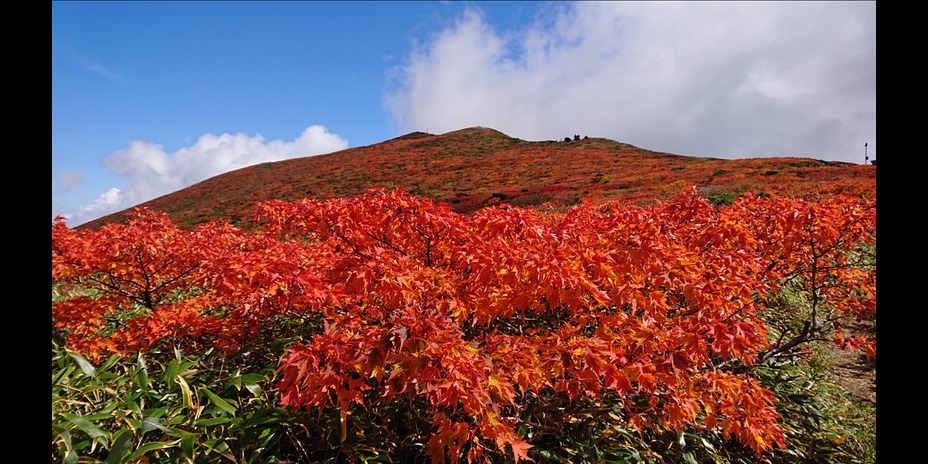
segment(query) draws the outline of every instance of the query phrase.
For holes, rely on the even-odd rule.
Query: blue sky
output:
[[[656,151],[729,159],[774,156],[794,156],[859,163],[876,158],[876,2],[387,2],[219,2],[67,2],[52,2],[52,217],[63,215],[72,226],[139,204],[227,171],[262,162],[320,154],[384,141],[414,131],[441,133],[473,126],[490,127],[526,140],[553,140],[576,134],[604,137]]]

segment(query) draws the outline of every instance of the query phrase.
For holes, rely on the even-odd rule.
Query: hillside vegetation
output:
[[[324,199],[354,197],[371,188],[400,188],[413,195],[449,205],[456,213],[470,213],[485,206],[503,202],[514,206],[563,208],[585,200],[596,204],[615,199],[643,206],[672,199],[692,185],[711,200],[724,203],[747,193],[769,193],[810,200],[841,194],[857,197],[875,197],[876,167],[803,158],[760,158],[732,160],[694,157],[656,152],[602,138],[562,141],[524,141],[489,128],[475,127],[437,135],[415,132],[384,142],[323,155],[259,164],[226,173],[139,205],[167,213],[176,225],[185,228],[217,219],[226,219],[236,225],[250,227],[256,202],[271,200],[295,201],[304,198]],[[125,210],[78,226],[93,229],[108,223],[125,221]]]
[[[484,127],[437,135],[414,133],[385,142],[326,155],[258,165],[221,175],[115,215],[76,228],[57,217],[51,230],[51,459],[63,463],[432,463],[711,464],[876,463],[875,402],[853,396],[834,375],[835,350],[865,359],[876,372],[876,167],[794,158],[719,160],[651,152],[601,138],[528,143]]]

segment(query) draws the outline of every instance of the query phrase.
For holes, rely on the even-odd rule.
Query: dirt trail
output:
[[[865,355],[857,351],[843,350],[835,348],[831,359],[833,363],[832,370],[839,384],[860,399],[876,405],[876,359],[868,360]],[[864,321],[846,328],[851,334],[866,333],[875,336],[875,323]]]

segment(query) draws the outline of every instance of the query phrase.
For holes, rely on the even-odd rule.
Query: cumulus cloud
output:
[[[471,126],[488,126],[528,140],[549,140],[577,134],[609,138],[654,150],[689,155],[728,158],[791,156],[863,162],[863,144],[868,142],[871,156],[875,155],[875,2],[568,2],[547,8],[525,30],[497,31],[479,9],[467,9],[454,24],[414,48],[403,64],[393,70],[392,88],[384,96],[384,105],[402,131],[429,129],[439,133]]]
[[[166,153],[161,145],[143,141],[132,141],[126,149],[120,150],[103,158],[103,164],[112,172],[125,178],[127,185],[123,188],[111,188],[92,203],[72,212],[63,213],[69,224],[81,224],[105,215],[125,209],[225,172],[256,164],[334,152],[348,147],[348,142],[319,124],[308,127],[298,138],[290,142],[279,140],[266,141],[261,135],[250,136],[242,133],[217,135],[205,134],[192,145],[171,153]]]
[[[119,210],[125,209],[119,206],[124,204],[124,198],[120,189],[113,187],[103,194],[94,200],[91,204],[80,207],[77,211],[72,213],[65,212],[60,215],[67,219],[69,224],[80,224]]]

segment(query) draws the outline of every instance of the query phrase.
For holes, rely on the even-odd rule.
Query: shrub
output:
[[[275,406],[277,399],[267,387],[274,370],[246,371],[228,368],[229,360],[208,351],[191,358],[176,351],[166,360],[160,353],[138,354],[129,358],[114,355],[96,366],[79,354],[55,344],[52,353],[52,428],[53,462],[72,463],[94,461],[113,463],[146,461],[164,463],[215,462],[276,462],[281,441],[286,439],[293,416]]]
[[[748,196],[720,209],[691,189],[674,200],[648,208],[585,203],[560,214],[502,206],[486,208],[466,217],[401,192],[372,191],[356,199],[264,203],[255,215],[265,228],[254,234],[210,225],[182,234],[157,215],[142,215],[131,225],[78,235],[56,222],[53,230],[53,322],[93,358],[66,351],[53,356],[53,442],[62,460],[154,457],[163,462],[234,459],[245,463],[295,457],[307,462],[420,461],[683,462],[770,462],[790,449],[776,401],[791,391],[758,369],[791,359],[797,346],[830,339],[831,321],[875,314],[875,261],[869,258],[875,232],[875,202],[843,198],[815,204],[786,198]],[[874,349],[869,340],[845,338],[835,329],[833,338],[844,346]],[[264,394],[272,377],[280,398]],[[129,293],[125,282],[158,283],[155,289],[136,284]],[[192,358],[180,354],[200,347]]]

